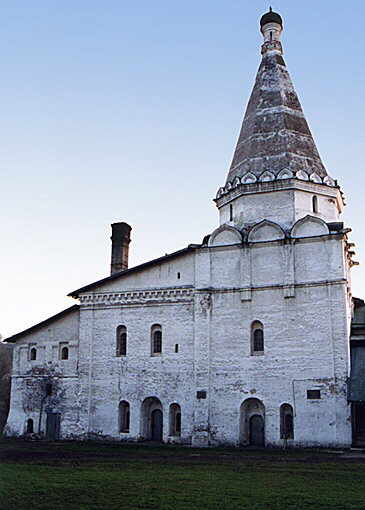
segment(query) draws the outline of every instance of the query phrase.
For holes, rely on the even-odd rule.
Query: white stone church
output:
[[[8,339],[14,346],[11,405],[5,433],[11,437],[37,433],[50,439],[101,438],[125,441],[149,440],[205,446],[224,444],[237,445],[349,447],[353,443],[355,411],[360,430],[365,424],[365,411],[360,397],[349,398],[351,320],[353,312],[350,275],[354,247],[340,218],[344,205],[340,185],[325,171],[287,70],[280,41],[283,25],[281,17],[271,10],[261,18],[262,58],[226,182],[218,191],[215,200],[219,213],[219,227],[199,243],[128,269],[128,255],[131,227],[125,223],[112,224],[111,275],[70,293],[79,303]]]

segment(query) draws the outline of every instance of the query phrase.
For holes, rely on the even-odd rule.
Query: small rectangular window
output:
[[[181,277],[181,275],[179,271],[177,274],[177,279],[180,279]]]
[[[179,345],[177,344],[175,344],[175,353],[178,353],[179,351]]]
[[[197,391],[197,399],[206,399],[207,395],[207,392],[205,391]]]
[[[321,399],[321,391],[319,390],[307,390],[307,399],[313,400],[317,399]]]

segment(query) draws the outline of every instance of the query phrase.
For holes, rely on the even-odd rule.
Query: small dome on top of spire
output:
[[[260,21],[260,25],[262,28],[265,24],[275,22],[273,23],[278,23],[281,27],[283,26],[283,22],[281,16],[277,13],[273,11],[272,10],[271,5],[269,11],[269,12],[263,15]]]

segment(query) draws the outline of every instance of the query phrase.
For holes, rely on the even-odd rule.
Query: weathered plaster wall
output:
[[[220,198],[217,203],[219,210],[221,224],[237,225],[238,229],[248,224],[254,224],[266,219],[280,224],[284,229],[288,229],[299,219],[309,214],[322,219],[327,222],[334,222],[339,221],[340,207],[342,200],[339,196],[339,190],[334,187],[293,179],[281,181],[255,183],[242,188],[237,188],[237,191],[232,190],[229,196]],[[313,212],[312,196],[317,196],[318,202],[318,213]],[[230,221],[230,204],[233,208],[233,221]]]
[[[35,362],[28,361],[29,344],[36,343],[40,353],[37,363],[55,362],[63,370],[65,395],[61,406],[61,437],[107,437],[119,440],[142,440],[145,434],[143,401],[152,396],[161,402],[163,413],[163,439],[204,446],[223,443],[236,445],[248,439],[241,431],[245,420],[240,409],[247,398],[259,398],[265,418],[266,445],[280,446],[280,406],[286,402],[294,408],[294,439],[288,443],[300,446],[348,446],[352,442],[345,383],[348,372],[349,305],[342,235],[331,235],[323,222],[309,218],[297,226],[296,235],[305,236],[294,240],[285,240],[279,227],[264,223],[253,230],[248,244],[224,245],[228,238],[237,241],[232,230],[227,238],[222,230],[213,238],[212,245],[181,256],[177,262],[182,274],[190,274],[184,288],[172,285],[168,268],[157,268],[118,280],[80,296],[80,319],[74,314],[19,341],[16,348],[13,380],[12,409],[8,422],[8,431],[23,434],[27,416],[23,404],[25,376]],[[265,353],[257,356],[251,356],[251,323],[260,320],[264,327]],[[169,407],[173,402],[181,405],[182,429],[180,437],[171,437],[169,427]],[[118,405],[123,400],[130,403],[130,431],[119,433]],[[162,355],[151,357],[151,327],[158,323],[162,329]],[[127,328],[127,356],[116,357],[116,329],[120,324]],[[58,360],[59,342],[68,341],[75,349],[68,362]],[[308,400],[306,391],[317,388],[322,392],[320,400]],[[133,286],[144,290],[133,291]]]

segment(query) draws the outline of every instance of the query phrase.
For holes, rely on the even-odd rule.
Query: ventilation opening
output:
[[[312,400],[317,399],[321,399],[321,394],[320,390],[307,390],[307,399],[311,399]]]

